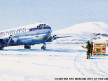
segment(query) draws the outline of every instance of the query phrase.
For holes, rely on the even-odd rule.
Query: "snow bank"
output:
[[[87,23],[76,24],[78,25],[73,25],[67,28],[60,30],[59,30],[53,33],[58,34],[74,34],[87,33],[107,33],[106,29],[107,30],[108,29],[108,25],[102,22],[85,22]]]

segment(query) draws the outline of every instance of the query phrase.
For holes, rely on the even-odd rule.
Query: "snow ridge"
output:
[[[107,24],[103,22],[86,22],[84,23],[73,25],[64,29],[56,31],[56,32],[53,33],[57,34],[75,34],[88,33],[107,33],[108,31],[108,24]]]

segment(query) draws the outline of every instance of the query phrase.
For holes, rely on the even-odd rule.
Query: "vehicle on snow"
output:
[[[105,55],[106,53],[106,43],[94,43],[93,48],[93,55],[100,54],[101,54]]]

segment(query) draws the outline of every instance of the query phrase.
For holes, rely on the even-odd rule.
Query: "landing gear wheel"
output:
[[[0,50],[3,50],[4,48],[5,47],[1,44],[3,43],[0,43]]]
[[[43,45],[41,48],[41,50],[46,50],[46,46]]]
[[[4,48],[5,47],[0,47],[0,50],[3,50]]]
[[[25,45],[24,48],[27,49],[31,49],[31,46],[29,45]]]

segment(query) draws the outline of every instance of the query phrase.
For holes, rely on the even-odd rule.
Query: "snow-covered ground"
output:
[[[6,50],[0,51],[0,81],[55,81],[55,78],[93,78],[107,78],[108,76],[108,64],[107,66],[108,60],[108,55],[104,56],[103,55],[90,57],[92,58],[88,60],[86,58],[86,50],[80,47],[85,44],[57,44],[51,43],[53,44],[47,44],[47,50],[44,51],[40,50],[41,45],[36,45],[31,48],[33,49],[27,50],[23,49],[23,46],[13,47],[8,47],[4,49]],[[90,81],[94,81],[96,80],[92,80]],[[61,80],[59,81],[64,81],[62,80]],[[100,80],[98,81],[103,81],[101,80]],[[77,81],[79,81],[78,79]]]
[[[108,26],[107,24],[100,22],[96,23],[90,22],[87,23],[86,23],[75,25],[65,29],[56,32],[54,33],[58,35],[56,36],[61,36],[61,37],[65,36],[67,38],[62,38],[54,40],[52,43],[48,43],[47,46],[47,50],[42,50],[40,49],[42,45],[35,45],[31,47],[33,48],[29,50],[25,50],[22,46],[6,47],[3,51],[0,51],[0,81],[71,81],[79,78],[82,79],[86,78],[87,79],[86,81],[107,81],[105,80],[101,80],[107,78],[108,81],[108,64],[107,66],[108,60],[108,50],[107,48],[107,53],[105,56],[101,55],[92,56],[90,59],[86,59],[86,49],[84,49],[80,46],[85,46],[86,41],[91,39],[92,38],[99,40],[104,39],[105,42],[106,40],[106,38],[94,36],[91,34],[89,33],[105,33]],[[75,80],[78,81],[84,81],[86,80]],[[65,80],[60,80],[60,79],[64,79]]]

